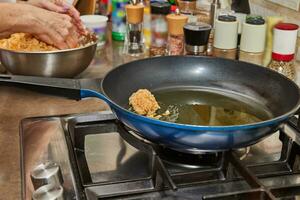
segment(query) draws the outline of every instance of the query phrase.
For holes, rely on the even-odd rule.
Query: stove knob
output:
[[[44,185],[51,184],[57,186],[61,185],[63,184],[63,180],[61,171],[60,166],[53,162],[46,162],[37,166],[31,173],[31,179],[35,190]]]
[[[33,200],[64,200],[64,191],[62,186],[57,186],[52,184],[48,184],[41,187],[35,191],[33,192],[32,197]]]

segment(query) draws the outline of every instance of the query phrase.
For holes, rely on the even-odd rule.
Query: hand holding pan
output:
[[[274,132],[299,109],[300,101],[300,94],[298,86],[292,81],[280,74],[267,68],[243,62],[216,58],[180,56],[170,56],[145,59],[136,61],[119,66],[108,73],[103,79],[84,79],[80,80],[53,78],[45,78],[18,76],[0,76],[0,84],[13,84],[17,86],[26,86],[44,93],[59,95],[77,100],[89,97],[95,97],[104,100],[123,124],[136,131],[145,138],[152,141],[180,151],[219,151],[244,147],[255,143]],[[272,118],[259,122],[250,124],[227,126],[202,126],[173,123],[150,118],[136,114],[127,110],[128,106],[128,99],[131,94],[141,88],[145,88],[151,91],[164,90],[170,88],[177,88],[185,90],[191,89],[199,91],[213,91],[223,95],[229,95],[242,100],[249,100],[265,107],[271,114]]]

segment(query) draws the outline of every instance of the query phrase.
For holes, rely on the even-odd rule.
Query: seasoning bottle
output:
[[[196,8],[196,0],[180,0],[176,1],[178,2],[178,7],[181,14],[189,16],[188,17],[188,22],[190,22],[194,21],[194,17],[193,16],[195,12]],[[196,16],[195,19],[197,19]]]
[[[168,55],[182,55],[184,51],[184,39],[183,26],[187,23],[188,17],[184,15],[180,14],[179,15],[178,9],[176,13],[177,14],[171,14],[167,15],[168,29],[168,38],[167,51]]]
[[[229,15],[220,15],[216,21],[215,22],[215,26],[213,44],[213,56],[231,59],[236,59],[237,49],[237,43],[238,27],[238,23],[235,16]]]
[[[185,25],[184,28],[185,48],[187,56],[188,55],[206,55],[206,51],[209,38],[211,29],[211,25],[199,22],[193,22]]]
[[[286,76],[292,80],[295,80],[295,75],[294,58],[296,46],[297,36],[299,26],[295,24],[287,23],[280,23],[276,25],[275,25],[274,29],[273,46],[272,55],[272,59],[268,67]]]
[[[143,32],[143,22],[144,6],[141,4],[134,5],[130,4],[125,6],[126,10],[127,27],[125,40],[124,47],[124,53],[130,55],[134,56],[138,56],[144,53],[145,49],[144,39]]]
[[[150,56],[161,56],[166,54],[166,49],[168,34],[168,27],[166,17],[166,15],[170,13],[170,10],[171,6],[169,3],[165,2],[153,2],[155,3],[151,3],[151,27],[152,31],[151,38],[150,52]]]
[[[112,39],[118,41],[124,41],[126,32],[125,11],[125,6],[128,2],[128,0],[112,0],[112,17],[111,15],[112,21]]]
[[[252,63],[259,65],[262,65],[264,53],[265,45],[266,31],[266,27],[265,20],[260,16],[247,16],[246,20],[243,24],[243,28],[241,38],[239,57],[239,60]]]
[[[272,57],[272,53],[273,37],[273,29],[275,25],[283,21],[283,18],[278,16],[271,16],[266,18],[267,30],[266,40],[265,49],[264,55],[263,66],[267,67],[271,61]]]
[[[150,47],[151,41],[151,13],[150,4],[150,0],[145,0],[143,1],[144,3],[144,14],[143,25],[143,29],[145,41],[145,45],[147,49]]]
[[[210,15],[210,23],[212,26],[213,28],[214,26],[216,18],[217,20],[218,12],[219,8],[220,10],[221,5],[219,1],[220,0],[213,0],[212,4],[211,2]]]

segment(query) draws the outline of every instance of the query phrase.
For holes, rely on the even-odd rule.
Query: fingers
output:
[[[75,8],[73,5],[70,5],[66,2],[62,0],[56,0],[55,3],[57,5],[63,7],[66,12],[64,12],[73,18],[72,22],[77,28],[79,33],[81,34],[85,34],[85,27],[84,27],[82,22],[80,18],[80,14]]]
[[[48,34],[44,34],[36,35],[39,39],[50,45],[52,45],[60,49],[64,49],[68,48],[68,45],[61,36],[55,33],[52,33]]]
[[[68,15],[54,12],[46,11],[42,9],[38,8],[33,8],[30,14],[31,18],[30,22],[32,23],[32,27],[29,31],[45,42],[56,47],[60,49],[74,48],[78,46],[78,41],[79,35],[76,30],[77,30],[76,26],[72,22],[73,18]]]
[[[42,8],[46,9],[50,11],[58,12],[59,13],[65,13],[67,12],[67,8],[66,10],[65,8],[54,3],[50,1],[42,1],[41,4]]]

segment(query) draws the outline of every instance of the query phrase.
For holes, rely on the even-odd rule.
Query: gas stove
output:
[[[201,199],[209,200],[238,199],[300,199],[300,128],[297,117],[294,117],[277,132],[271,136],[250,147],[222,152],[197,153],[199,152],[178,152],[160,145],[151,143],[125,127],[115,117],[109,110],[103,112],[74,115],[28,118],[21,121],[20,132],[22,181],[22,199],[80,199],[95,200],[104,198],[115,199]]]

